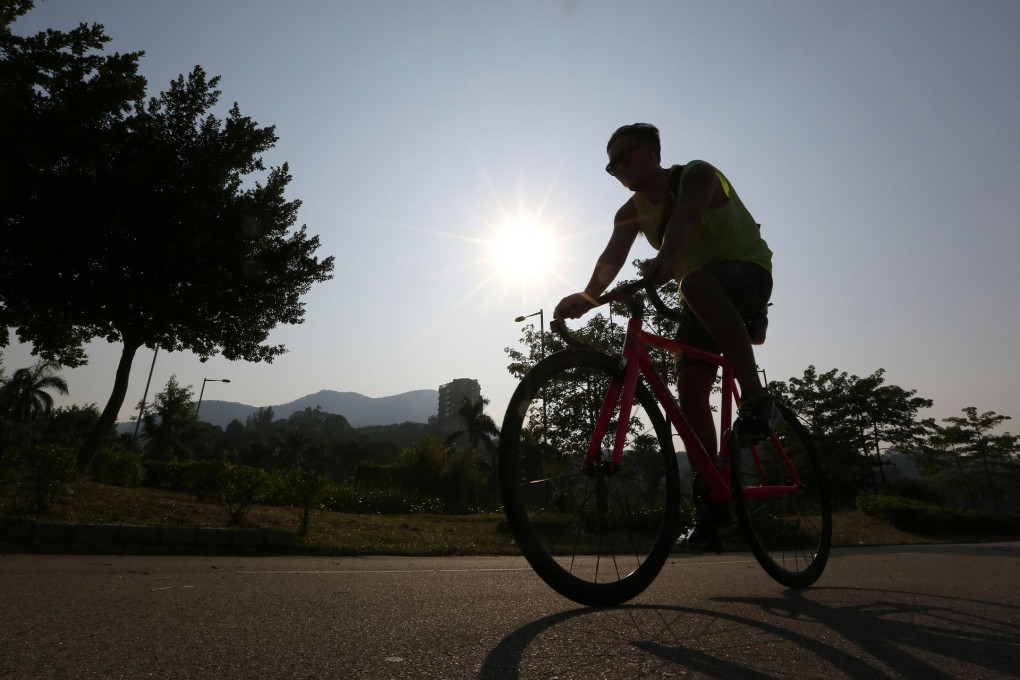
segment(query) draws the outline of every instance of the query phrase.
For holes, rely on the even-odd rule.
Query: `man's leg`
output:
[[[685,300],[733,368],[735,377],[740,386],[742,399],[751,398],[765,391],[759,379],[754,353],[741,315],[728,296],[718,278],[711,272],[704,269],[698,269],[687,274],[681,283],[681,291]]]
[[[681,359],[677,367],[679,404],[686,419],[713,462],[718,463],[718,446],[715,423],[709,400],[718,369],[715,365]],[[718,512],[712,505],[709,496],[709,488],[704,480],[695,471],[692,490],[692,498],[695,508],[694,522],[680,538],[680,544],[692,552],[699,553],[708,549],[718,553],[722,550],[717,529]]]
[[[718,445],[716,434],[716,428],[709,400],[712,387],[715,381],[717,370],[716,366],[700,362],[685,362],[681,361],[677,367],[679,405],[692,429],[708,453],[714,460],[718,453]]]

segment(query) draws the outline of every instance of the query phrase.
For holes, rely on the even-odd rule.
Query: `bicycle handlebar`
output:
[[[680,310],[668,306],[661,298],[656,289],[656,284],[645,278],[641,278],[631,281],[624,281],[611,290],[601,295],[597,300],[597,304],[594,308],[613,302],[617,302],[626,305],[632,316],[642,316],[644,311],[644,299],[637,294],[643,290],[655,309],[665,316],[674,320],[680,320]],[[554,318],[550,323],[550,329],[560,336],[569,347],[590,347],[590,345],[577,339],[566,326],[565,320],[561,318]]]

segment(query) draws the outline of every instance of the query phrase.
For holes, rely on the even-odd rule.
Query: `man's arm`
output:
[[[557,317],[576,318],[582,315],[593,307],[595,299],[605,291],[624,265],[638,232],[635,210],[630,200],[616,214],[613,232],[605,248],[597,261],[590,279],[583,292],[567,296],[557,305],[555,313]]]
[[[725,195],[720,196],[722,189],[714,167],[707,163],[699,163],[692,168],[684,178],[682,195],[678,200],[672,216],[667,223],[662,244],[656,257],[646,263],[643,274],[659,283],[663,283],[673,278],[673,270],[674,264],[689,242],[694,228],[704,212],[711,208],[725,204]]]

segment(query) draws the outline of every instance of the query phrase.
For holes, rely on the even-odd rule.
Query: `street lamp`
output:
[[[541,309],[536,312],[531,314],[519,316],[515,318],[515,322],[521,322],[528,318],[538,315],[540,318],[540,343],[542,358],[545,358],[544,329],[544,310]]]
[[[154,353],[150,367],[148,378],[142,400],[139,408],[139,412],[134,433],[134,439],[137,439],[140,425],[143,419],[148,391],[150,386],[155,363],[159,348],[158,344],[154,348]]]
[[[541,355],[543,359],[545,358],[544,327],[544,310],[541,309],[536,312],[531,314],[519,316],[515,318],[515,322],[522,323],[525,319],[538,315],[540,318],[540,343]],[[547,419],[546,416],[546,407],[545,388],[543,385],[542,390],[542,441],[545,442],[546,438]]]
[[[205,385],[208,382],[218,382],[231,383],[230,379],[214,379],[204,378],[203,381],[199,399],[196,408],[196,417],[199,411],[204,393]]]

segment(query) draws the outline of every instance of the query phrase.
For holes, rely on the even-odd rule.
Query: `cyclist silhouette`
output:
[[[768,436],[776,405],[759,379],[748,322],[756,323],[751,332],[758,335],[763,329],[772,288],[772,254],[757,224],[726,177],[709,163],[698,160],[665,168],[661,164],[661,148],[658,128],[650,124],[640,123],[619,127],[609,139],[607,172],[634,193],[616,213],[613,231],[584,291],[564,297],[555,308],[558,318],[577,318],[590,310],[624,265],[639,232],[659,253],[642,265],[642,274],[658,283],[677,280],[683,307],[677,340],[728,358],[743,396],[733,430],[742,442],[753,442]],[[718,367],[683,355],[677,359],[678,402],[694,433],[713,456],[719,450],[709,398]],[[715,540],[715,525],[727,519],[706,517],[705,502],[699,504],[699,521],[685,539],[693,550]],[[695,501],[700,496],[696,480]]]

